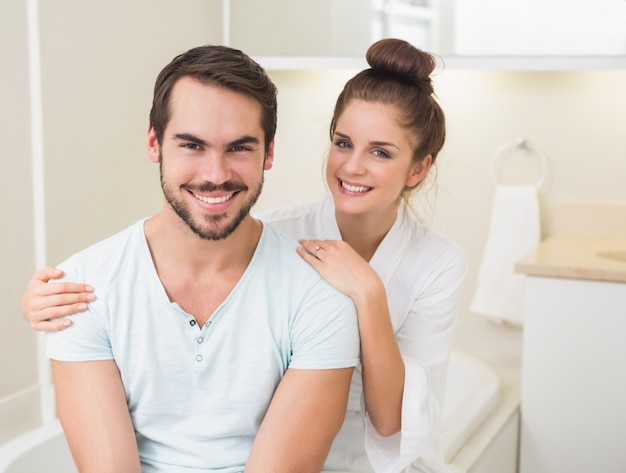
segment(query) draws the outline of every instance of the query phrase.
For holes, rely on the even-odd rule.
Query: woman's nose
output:
[[[352,152],[344,163],[344,169],[348,172],[355,174],[360,174],[364,172],[365,168],[363,161],[363,157],[361,153]]]

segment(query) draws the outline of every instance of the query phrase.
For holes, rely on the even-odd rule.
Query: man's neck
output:
[[[208,269],[217,271],[228,268],[234,265],[243,265],[247,266],[254,253],[262,231],[262,224],[250,216],[246,217],[234,231],[224,239],[218,240],[206,240],[196,234],[175,214],[162,211],[146,221],[144,228],[147,241],[155,266],[174,264],[184,270],[189,271],[196,269],[203,271]]]
[[[164,211],[146,221],[144,228],[147,241],[156,271],[169,299],[195,318],[199,327],[203,326],[228,296],[246,271],[255,251],[262,232],[262,224],[250,216],[244,219],[232,234],[224,239],[215,241],[202,239],[187,227],[183,221],[170,219]]]

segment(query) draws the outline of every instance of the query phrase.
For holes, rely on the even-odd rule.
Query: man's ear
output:
[[[424,179],[432,165],[432,156],[428,155],[413,167],[406,181],[406,186],[410,188],[414,187],[420,183]]]
[[[276,141],[272,140],[268,148],[268,150],[265,157],[264,166],[264,170],[269,170],[271,169],[273,165],[274,153],[274,146],[275,142]]]
[[[149,160],[154,163],[160,163],[160,145],[157,138],[156,134],[153,128],[151,126],[148,128],[147,145],[147,151]]]

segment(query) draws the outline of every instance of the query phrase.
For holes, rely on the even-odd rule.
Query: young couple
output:
[[[419,223],[410,213],[408,198],[431,169],[445,141],[445,116],[434,97],[430,76],[435,66],[433,57],[402,40],[384,38],[367,51],[368,68],[349,80],[338,98],[330,127],[331,145],[325,170],[330,196],[316,203],[266,211],[253,218],[249,213],[261,191],[264,171],[272,168],[276,117],[276,89],[262,69],[242,52],[221,46],[201,46],[176,57],[160,74],[156,82],[148,136],[148,159],[160,165],[164,204],[161,212],[75,255],[58,267],[37,271],[22,298],[22,311],[35,329],[47,331],[47,352],[52,361],[59,416],[80,472],[312,472],[327,471],[393,473],[450,471],[437,454],[435,438],[442,405],[460,287],[466,271],[465,259],[456,245]]]

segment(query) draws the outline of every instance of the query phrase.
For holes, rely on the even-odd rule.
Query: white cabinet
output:
[[[579,56],[626,56],[626,1],[620,0],[454,0],[452,27],[447,34],[453,37],[451,50],[442,53],[463,56]]]
[[[362,56],[371,41],[372,12],[369,1],[359,0],[317,0],[313,1],[275,0],[229,0],[223,3],[229,10],[230,26],[229,43],[253,56]]]
[[[620,473],[626,470],[626,283],[539,276],[527,276],[523,342],[520,466],[520,473]]]
[[[438,0],[223,0],[226,42],[245,51],[254,57],[328,57],[363,58],[369,46],[375,41],[384,37],[396,37],[404,39],[425,50],[438,50],[439,18]]]
[[[445,60],[445,67],[520,70],[565,70],[626,68],[626,0],[222,0],[224,43],[240,48],[255,58],[268,69],[365,68],[364,55],[369,45],[382,37],[397,37],[405,39],[421,49],[435,53]]]

